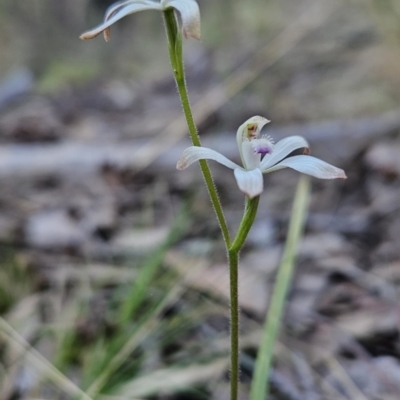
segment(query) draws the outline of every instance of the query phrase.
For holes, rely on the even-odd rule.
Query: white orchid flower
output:
[[[187,38],[192,37],[190,38],[200,39],[200,14],[198,5],[195,0],[163,0],[159,1],[147,0],[125,0],[113,4],[107,9],[103,23],[92,30],[83,33],[80,37],[83,40],[91,39],[103,33],[106,41],[109,41],[110,37],[110,26],[126,16],[140,11],[151,10],[156,10],[163,11],[169,8],[173,8],[179,12],[181,18],[183,35]]]
[[[192,146],[184,151],[177,165],[177,169],[181,170],[186,168],[191,164],[202,159],[208,159],[216,161],[233,170],[239,189],[250,198],[260,195],[263,190],[263,174],[289,167],[302,173],[322,179],[346,178],[344,171],[329,164],[317,158],[309,156],[309,145],[303,137],[295,136],[284,138],[275,144],[271,137],[259,135],[262,127],[271,121],[259,116],[254,116],[241,125],[237,132],[237,141],[243,167],[236,164],[218,152],[209,148]],[[297,155],[285,158],[296,149],[304,149],[304,155]]]

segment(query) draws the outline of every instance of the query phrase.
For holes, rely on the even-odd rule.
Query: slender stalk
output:
[[[219,223],[228,253],[228,257],[230,273],[231,320],[230,328],[231,332],[231,374],[230,378],[231,384],[231,400],[238,400],[239,372],[239,311],[238,288],[238,267],[239,253],[244,243],[256,216],[259,201],[259,197],[252,199],[247,199],[244,214],[236,236],[232,243],[229,232],[215,185],[208,165],[205,160],[199,160],[200,167]],[[201,142],[197,130],[192,113],[186,85],[182,53],[182,48],[181,35],[178,29],[175,15],[173,9],[168,9],[164,11],[164,17],[168,40],[168,44],[170,59],[177,87],[188,126],[190,135],[194,146],[201,146]]]
[[[181,34],[178,28],[175,15],[172,8],[164,11],[164,17],[168,40],[170,58],[178,91],[187,123],[191,139],[194,146],[201,146],[201,142],[196,127],[191,109],[188,93],[186,85],[182,52],[182,41]],[[199,163],[209,194],[210,198],[218,220],[227,249],[231,242],[229,231],[217,191],[216,187],[211,174],[208,164],[206,160],[200,160]]]
[[[239,312],[240,314],[239,305],[238,280],[238,258],[239,260],[238,252],[234,251],[229,251],[228,254],[230,281],[230,310],[231,314],[230,325],[230,334],[231,346],[230,350],[231,354],[230,375],[230,384],[231,388],[230,397],[231,400],[238,400],[239,372]]]
[[[259,196],[252,199],[246,198],[245,211],[240,224],[238,231],[234,240],[229,248],[230,251],[234,251],[239,252],[243,246],[249,232],[252,226],[257,213],[259,201]]]
[[[45,375],[57,386],[64,390],[68,395],[68,396],[82,400],[92,400],[92,397],[83,391],[72,381],[53,366],[53,364],[44,357],[34,348],[4,319],[0,317],[0,336],[9,342],[11,347],[19,353],[18,357],[25,356],[27,360],[38,374],[38,376]]]
[[[255,198],[251,199],[246,198],[245,211],[235,239],[228,251],[228,255],[230,278],[230,306],[231,316],[230,325],[231,347],[231,367],[230,372],[231,394],[231,400],[236,400],[238,397],[239,373],[239,315],[240,311],[239,306],[238,277],[238,267],[239,253],[245,241],[256,216],[259,202],[259,195]]]
[[[281,263],[279,268],[265,325],[263,331],[260,347],[258,353],[251,389],[250,400],[265,400],[268,396],[268,385],[275,343],[277,338],[284,309],[285,301],[290,284],[292,279],[296,254],[297,246],[302,234],[306,213],[308,208],[310,188],[310,181],[308,176],[302,176],[299,182],[294,200],[287,239]]]

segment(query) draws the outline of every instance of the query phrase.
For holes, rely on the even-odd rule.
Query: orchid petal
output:
[[[271,154],[266,155],[261,162],[261,170],[263,171],[268,169],[286,157],[292,152],[300,148],[306,148],[308,152],[309,145],[307,141],[303,137],[299,136],[291,136],[281,140],[277,143],[275,145]]]
[[[311,156],[305,155],[300,155],[287,158],[282,161],[269,169],[262,171],[267,173],[288,167],[305,174],[313,176],[320,179],[337,179],[335,178],[343,179],[347,178],[344,171],[317,158]]]
[[[102,22],[106,22],[124,7],[135,2],[137,3],[141,1],[142,0],[123,0],[115,3],[108,7],[105,14],[104,21]],[[106,42],[108,42],[111,38],[111,31],[110,27],[108,27],[103,31],[103,35]]]
[[[92,30],[91,30],[84,33],[79,37],[83,40],[85,40],[94,38],[100,34],[105,31],[112,25],[127,15],[146,10],[161,10],[161,4],[150,0],[133,0],[125,2],[117,3],[108,9],[106,15],[106,20],[101,24]],[[108,36],[106,34],[106,39]]]
[[[179,160],[177,164],[177,169],[182,170],[186,168],[193,163],[202,159],[208,159],[216,161],[221,164],[231,169],[241,168],[237,164],[231,161],[220,153],[214,150],[208,148],[195,146],[191,146],[184,151]]]
[[[201,35],[200,30],[200,13],[198,3],[194,0],[162,0],[161,5],[162,9],[167,9],[165,8],[171,7],[175,8],[180,14],[182,23],[182,31],[185,38],[189,38],[190,37],[199,40]]]
[[[109,6],[105,12],[104,21],[105,22],[123,7],[130,5],[134,3],[141,3],[144,1],[142,0],[121,0],[123,1],[118,1]]]
[[[244,170],[240,168],[235,168],[234,173],[239,189],[244,193],[250,198],[256,197],[262,193],[263,189],[263,178],[261,170],[258,168],[248,171]]]
[[[244,165],[246,165],[243,154],[243,151],[242,146],[245,140],[249,140],[251,138],[249,138],[247,129],[249,125],[257,124],[256,136],[260,134],[259,133],[263,127],[265,125],[270,122],[269,120],[263,117],[259,116],[253,116],[246,121],[238,128],[237,133],[237,142],[240,154],[243,164]]]

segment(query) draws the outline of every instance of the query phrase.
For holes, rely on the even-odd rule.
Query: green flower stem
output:
[[[231,400],[237,400],[238,396],[239,374],[239,314],[238,271],[238,263],[240,250],[243,246],[249,232],[256,216],[259,202],[259,195],[255,198],[251,199],[246,198],[245,211],[236,236],[228,251],[228,255],[230,275],[230,301],[231,319],[230,324],[231,346],[231,368],[230,372],[231,394]]]
[[[293,204],[287,239],[281,263],[279,267],[266,320],[258,353],[251,389],[250,400],[265,400],[268,396],[268,385],[275,343],[277,338],[283,314],[286,296],[292,279],[297,248],[298,243],[302,235],[306,214],[308,209],[310,189],[310,181],[309,177],[303,175],[300,179]]]
[[[230,350],[231,354],[230,375],[230,384],[231,388],[230,395],[231,400],[238,400],[239,372],[239,314],[238,277],[238,261],[239,257],[238,252],[229,250],[228,255],[230,279],[230,310],[231,314],[230,325],[230,334],[231,346]]]
[[[189,98],[186,85],[182,52],[182,39],[181,34],[178,28],[175,15],[174,10],[171,8],[164,11],[164,17],[168,40],[169,53],[175,79],[189,131],[192,142],[194,146],[201,146],[200,138],[198,134],[191,109]],[[211,174],[208,164],[206,160],[200,160],[199,163],[209,194],[210,198],[218,220],[227,249],[231,242],[229,231],[217,191],[216,187]]]
[[[259,196],[256,197],[250,200],[247,196],[246,198],[245,211],[241,222],[236,236],[234,240],[228,250],[239,253],[242,248],[255,219],[257,213],[259,201]]]
[[[215,185],[208,165],[205,160],[200,160],[200,166],[222,233],[228,253],[228,258],[230,271],[231,331],[231,400],[238,400],[239,372],[239,312],[238,289],[238,265],[239,253],[245,241],[253,223],[257,212],[259,200],[259,196],[253,199],[246,199],[245,211],[235,239],[232,243],[229,232]],[[200,140],[191,110],[189,98],[186,85],[182,53],[182,39],[173,9],[168,9],[164,11],[164,17],[168,40],[168,46],[171,63],[176,83],[192,141],[194,146],[201,146]]]

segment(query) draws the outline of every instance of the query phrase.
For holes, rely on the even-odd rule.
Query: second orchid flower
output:
[[[126,0],[115,3],[108,8],[105,14],[104,22],[95,28],[82,34],[80,37],[83,40],[91,39],[103,33],[105,40],[109,42],[110,36],[110,27],[115,23],[127,15],[147,10],[155,10],[164,11],[170,8],[175,9],[180,15],[182,26],[183,37],[190,38],[200,39],[200,14],[198,5],[195,0],[163,0],[159,1],[147,0]]]

